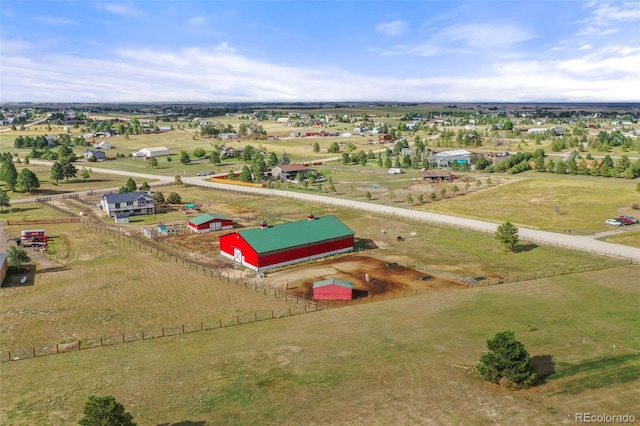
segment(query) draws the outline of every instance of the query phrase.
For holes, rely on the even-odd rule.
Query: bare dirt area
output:
[[[389,262],[363,255],[354,254],[341,257],[325,259],[314,263],[280,271],[269,273],[264,280],[267,285],[283,290],[286,285],[290,294],[301,297],[312,298],[313,294],[313,282],[333,278],[353,282],[354,298],[373,296],[390,293],[422,291],[429,290],[446,291],[461,287],[458,283],[445,279],[428,275],[423,272],[408,268],[394,262]],[[366,278],[367,273],[369,277],[369,282]]]

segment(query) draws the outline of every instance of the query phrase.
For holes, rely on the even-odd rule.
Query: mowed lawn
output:
[[[585,234],[607,229],[604,219],[625,214],[633,215],[632,204],[640,201],[640,196],[635,190],[637,180],[549,174],[545,173],[528,172],[518,176],[526,179],[434,203],[425,204],[421,208],[430,211],[498,222],[510,221],[517,225],[546,230]]]
[[[78,421],[88,395],[114,395],[134,416],[139,425],[150,425],[189,422],[200,424],[253,424],[276,425],[320,424],[379,425],[400,424],[571,424],[576,412],[640,415],[637,400],[640,372],[640,312],[640,295],[634,282],[640,271],[638,265],[615,269],[486,288],[413,297],[332,310],[223,329],[0,364],[0,374],[5,388],[1,424],[24,425],[40,424],[65,425]],[[486,347],[486,339],[507,328],[525,345],[543,376],[539,385],[527,391],[509,392],[484,383],[471,372]]]

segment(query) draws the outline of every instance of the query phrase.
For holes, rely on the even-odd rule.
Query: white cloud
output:
[[[239,54],[224,41],[211,48],[192,47],[174,51],[149,48],[135,48],[117,49],[114,56],[107,50],[102,51],[99,59],[63,55],[29,56],[29,50],[19,51],[20,43],[13,41],[13,50],[0,52],[3,66],[0,84],[3,88],[1,101],[116,102],[236,101],[241,102],[278,101],[367,101],[376,100],[424,102],[429,101],[585,101],[636,101],[640,88],[640,49],[616,44],[603,49],[585,51],[583,55],[561,60],[504,61],[492,64],[488,73],[474,74],[475,69],[465,70],[466,74],[444,73],[425,79],[418,69],[414,77],[400,78],[357,74],[344,69],[319,66],[308,68],[280,65],[252,59]],[[47,67],[37,66],[45,62]]]
[[[387,36],[396,36],[404,33],[408,31],[409,27],[407,22],[400,20],[397,20],[386,23],[383,23],[376,26],[376,30],[381,33]]]
[[[619,6],[603,3],[597,3],[593,4],[594,9],[591,15],[592,21],[597,25],[606,25],[614,21],[636,21],[640,20],[640,2],[622,2]]]
[[[214,47],[214,51],[218,52],[222,52],[233,53],[237,50],[233,48],[226,42],[221,42],[216,46]]]
[[[120,3],[97,3],[96,7],[102,10],[104,10],[117,15],[128,16],[138,16],[142,14],[142,12],[134,6],[132,5]]]
[[[434,56],[446,53],[469,53],[490,52],[497,55],[508,54],[508,50],[519,43],[535,38],[536,35],[521,27],[510,23],[498,22],[491,23],[478,23],[458,24],[445,27],[433,32],[426,41],[412,45],[398,45],[386,50],[377,50],[382,56],[397,55]]]
[[[586,44],[581,46],[577,49],[580,50],[587,50],[591,49],[591,45],[590,44]]]
[[[585,19],[577,22],[586,25],[576,35],[597,35],[602,36],[617,32],[615,28],[604,30],[604,28],[611,27],[615,27],[618,23],[640,21],[640,2],[623,2],[617,5],[613,5],[609,3],[597,2],[593,1],[584,5],[584,8],[590,9],[589,16]]]
[[[495,22],[493,23],[481,23],[453,25],[440,32],[440,37],[448,40],[459,41],[470,47],[483,50],[506,48],[518,43],[535,38],[533,34],[520,26],[509,23]]]

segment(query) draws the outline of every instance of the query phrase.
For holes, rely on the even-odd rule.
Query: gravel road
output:
[[[489,222],[403,208],[351,200],[335,198],[321,195],[264,188],[257,188],[238,186],[233,186],[234,190],[240,192],[296,199],[318,203],[355,209],[375,213],[390,215],[416,220],[436,223],[490,233],[495,232],[498,224]],[[628,259],[640,264],[640,248],[627,246],[596,240],[594,236],[588,236],[570,235],[519,227],[519,235],[521,239],[536,243],[556,245],[571,249]],[[165,182],[172,182],[174,178],[165,176],[101,169],[92,165],[93,172],[115,174]],[[185,184],[195,185],[217,189],[229,189],[228,185],[211,182],[201,177],[180,176]]]

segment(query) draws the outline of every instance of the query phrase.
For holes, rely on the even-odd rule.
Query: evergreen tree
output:
[[[10,155],[9,158],[4,160],[0,169],[0,179],[2,179],[10,190],[15,190],[17,181],[18,173],[16,168],[12,161]]]
[[[91,395],[88,399],[83,410],[83,416],[78,423],[82,426],[137,426],[133,421],[133,416],[124,409],[123,405],[116,401],[113,396],[100,397]]]
[[[10,198],[6,191],[0,189],[0,211],[2,211],[4,207],[10,207]]]
[[[57,183],[62,179],[64,178],[64,171],[61,164],[57,161],[53,163],[51,168],[50,175],[51,180]]]
[[[498,226],[495,234],[495,238],[504,245],[506,251],[510,251],[513,252],[516,248],[518,244],[519,240],[518,232],[518,228],[512,224],[508,221],[503,224]]]
[[[32,192],[40,187],[39,181],[37,177],[33,172],[26,168],[22,169],[17,178],[16,183],[16,189],[21,192]]]
[[[480,361],[476,368],[481,375],[486,381],[510,388],[527,388],[531,386],[535,383],[537,376],[534,372],[529,353],[525,348],[523,344],[515,339],[515,335],[513,331],[503,331],[495,335],[493,339],[486,340],[489,351],[481,356]]]
[[[253,178],[251,172],[251,171],[247,165],[244,165],[241,172],[240,176],[240,180],[243,182],[252,182]]]

